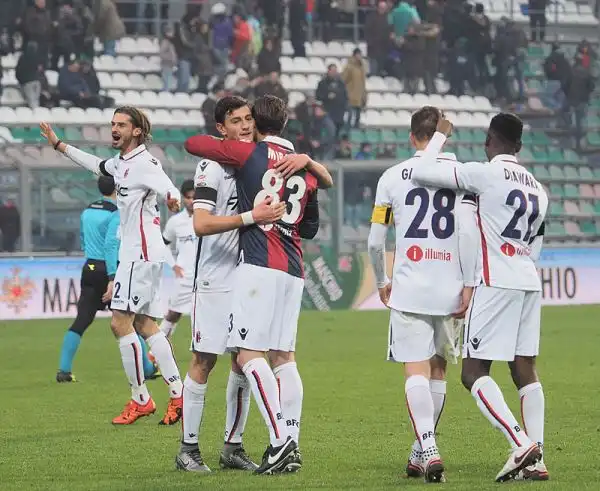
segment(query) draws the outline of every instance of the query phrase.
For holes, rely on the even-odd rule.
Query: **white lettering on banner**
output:
[[[542,287],[542,299],[559,300],[564,298],[573,299],[577,296],[577,277],[575,269],[571,267],[564,268],[558,267],[553,268],[539,268],[538,271],[541,281]]]
[[[343,291],[336,281],[336,279],[330,269],[324,261],[323,257],[320,257],[311,262],[319,278],[329,297],[330,301],[337,301],[342,297]]]
[[[312,273],[312,269],[310,265],[305,264],[305,282],[304,286],[305,290],[312,301],[316,309],[320,311],[329,311],[330,308],[326,300],[322,294],[320,290],[320,286],[318,282],[314,280]]]

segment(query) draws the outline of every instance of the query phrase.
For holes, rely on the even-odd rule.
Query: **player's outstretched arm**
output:
[[[287,206],[285,202],[273,204],[269,196],[264,201],[256,205],[253,210],[232,216],[221,216],[215,215],[201,204],[194,203],[193,222],[195,233],[199,237],[227,232],[247,226],[255,224],[263,225],[273,223],[282,218],[286,211]]]
[[[73,146],[61,141],[53,130],[50,124],[43,122],[40,125],[41,136],[45,138],[50,146],[51,146],[57,151],[65,155],[76,164],[87,169],[97,175],[111,175],[110,171],[105,165],[105,161],[91,154],[82,151]]]
[[[196,135],[187,139],[184,145],[187,152],[193,155],[216,161],[220,164],[224,164],[236,167],[242,167],[256,148],[256,144],[252,142],[219,139],[208,135]]]
[[[274,165],[275,170],[285,179],[287,179],[300,170],[305,169],[317,178],[318,185],[320,189],[327,189],[333,187],[333,179],[326,167],[322,164],[314,160],[308,154],[288,154]]]

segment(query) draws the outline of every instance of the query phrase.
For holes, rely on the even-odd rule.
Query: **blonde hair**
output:
[[[124,114],[130,117],[133,127],[141,129],[141,134],[137,137],[139,145],[149,143],[152,139],[151,131],[152,127],[148,117],[141,109],[131,106],[121,106],[115,109],[114,114]]]

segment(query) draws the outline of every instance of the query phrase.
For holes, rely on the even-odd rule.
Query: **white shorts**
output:
[[[192,309],[193,293],[193,279],[180,278],[176,278],[173,287],[172,293],[169,299],[169,310],[183,314],[190,314]]]
[[[463,357],[497,361],[513,361],[515,356],[537,356],[539,351],[541,312],[541,292],[504,289],[479,285],[474,292],[470,307],[466,317],[465,332],[463,342]]]
[[[231,304],[232,292],[213,292],[200,290],[196,290],[194,294],[192,315],[191,319],[192,339],[190,350],[196,352],[217,354],[222,355],[226,351],[229,332],[231,328]]]
[[[162,278],[163,262],[149,262],[138,261],[126,263],[119,263],[114,280],[113,293],[110,309],[124,311],[158,318],[163,316],[160,299],[160,290]]]
[[[236,270],[232,309],[233,314],[232,327],[227,346],[231,349],[240,348],[258,351],[278,350],[288,352],[295,351],[297,328],[304,286],[304,280],[281,271],[247,264],[240,264]]]
[[[388,360],[399,362],[417,362],[429,360],[436,354],[453,363],[457,363],[459,352],[459,343],[462,321],[446,316],[434,316],[398,311],[391,308],[388,344]]]

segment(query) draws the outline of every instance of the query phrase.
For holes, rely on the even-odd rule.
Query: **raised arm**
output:
[[[112,166],[107,165],[107,161],[88,153],[82,151],[73,146],[61,141],[47,122],[40,123],[41,134],[55,150],[65,155],[76,164],[92,172],[97,175],[112,175],[113,171]]]
[[[333,179],[326,167],[322,164],[314,160],[308,154],[287,154],[283,159],[275,163],[274,168],[281,174],[282,178],[287,179],[300,170],[305,169],[316,177],[319,189],[327,189],[333,187]]]
[[[193,224],[196,235],[200,237],[222,233],[255,224],[263,224],[272,223],[280,219],[286,211],[286,203],[278,203],[271,206],[271,200],[266,200],[256,206],[250,211],[241,214],[220,216],[214,213],[224,170],[218,163],[211,160],[203,160],[198,164],[195,176],[195,190],[193,208]],[[237,202],[230,205],[237,208]]]
[[[184,145],[187,152],[193,155],[206,158],[217,162],[235,167],[242,167],[256,148],[256,143],[230,140],[224,140],[205,135],[197,135],[187,139]]]

